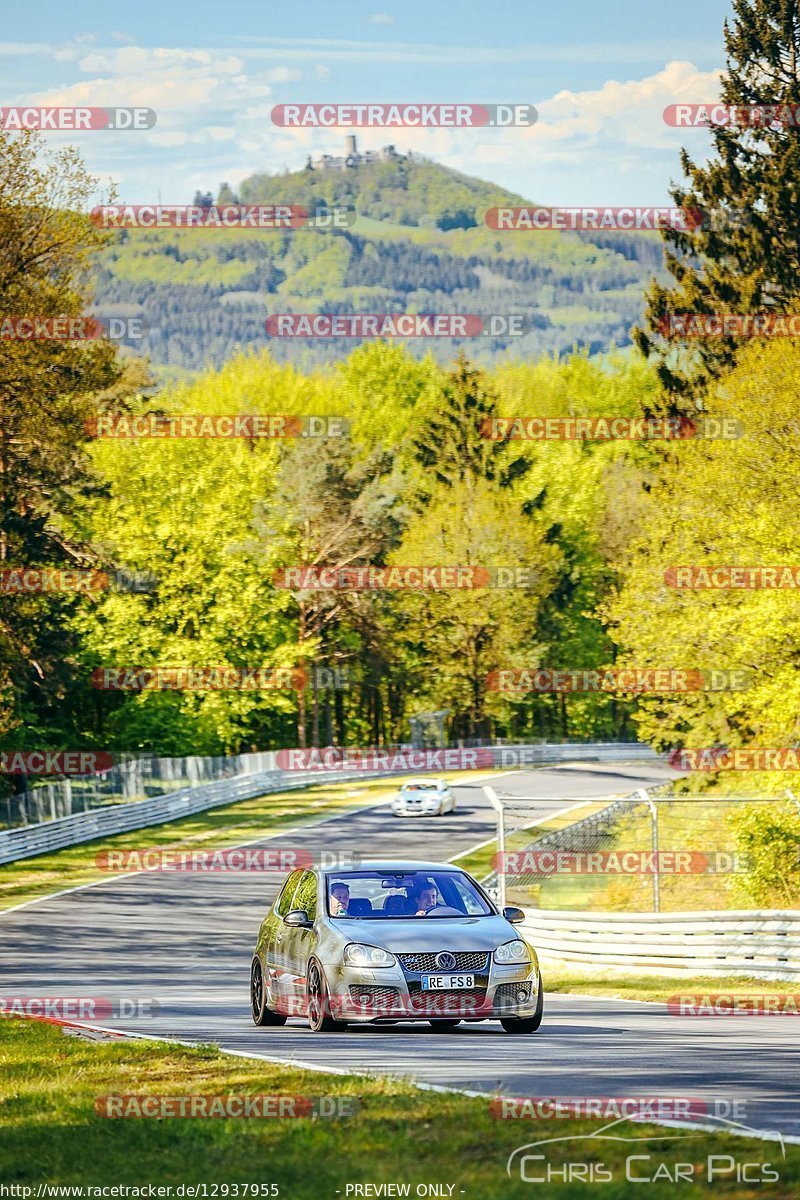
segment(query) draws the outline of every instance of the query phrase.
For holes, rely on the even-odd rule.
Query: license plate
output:
[[[423,975],[421,981],[421,989],[433,991],[470,988],[474,987],[474,974],[462,974],[460,975]]]

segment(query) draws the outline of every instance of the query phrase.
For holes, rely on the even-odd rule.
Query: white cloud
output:
[[[243,58],[232,55],[220,55],[203,50],[184,50],[128,45],[83,55],[78,65],[81,72],[94,77],[37,95],[36,103],[56,105],[125,105],[151,107],[160,119],[168,114],[172,120],[186,127],[221,125],[220,118],[230,119],[243,104],[265,99],[272,94],[269,85],[259,81],[268,73],[260,69],[248,74]]]
[[[157,129],[150,133],[150,139],[154,145],[167,147],[172,146],[186,145],[187,135],[184,131],[158,131]]]
[[[18,43],[0,42],[0,56],[5,57],[15,57],[21,55],[41,55],[49,53],[51,48],[47,44],[33,43]]]
[[[603,143],[621,142],[628,146],[652,149],[678,147],[674,131],[663,123],[663,110],[667,105],[681,101],[712,101],[719,96],[720,71],[702,72],[690,62],[673,61],[655,74],[642,79],[620,82],[610,79],[598,90],[582,92],[563,91],[537,105],[540,120],[527,134],[538,150],[544,152],[546,147],[572,141],[583,146]]]
[[[304,74],[299,69],[284,67],[275,67],[262,72],[262,76],[271,83],[283,83],[299,81]]]
[[[673,153],[676,169],[678,148],[685,140],[684,133],[664,125],[662,113],[667,105],[683,101],[715,100],[719,92],[719,71],[701,71],[691,63],[675,61],[649,77],[625,81],[609,80],[598,89],[584,92],[563,91],[536,103],[540,119],[533,127],[502,129],[356,129],[360,149],[376,149],[391,142],[402,152],[412,151],[444,163],[464,173],[498,181],[539,200],[543,198],[536,176],[542,168],[571,168],[580,175],[578,186],[594,186],[591,181],[609,175],[625,179],[628,189],[643,170]],[[260,151],[279,161],[299,162],[300,155],[338,148],[347,130],[301,128],[266,132]]]
[[[227,141],[234,139],[236,135],[236,131],[234,127],[213,126],[209,126],[206,132],[209,139],[214,142]]]
[[[302,166],[307,153],[340,152],[346,133],[356,132],[361,149],[375,149],[392,142],[402,154],[409,149],[468,174],[494,180],[540,202],[563,203],[583,187],[595,192],[594,200],[610,202],[606,192],[640,186],[646,193],[660,190],[667,174],[677,172],[680,145],[705,147],[704,134],[665,127],[661,113],[669,103],[713,101],[719,93],[719,71],[702,71],[688,61],[670,61],[642,79],[610,79],[591,91],[563,90],[542,99],[528,94],[539,110],[539,122],[530,129],[278,129],[270,121],[273,88],[305,78],[328,79],[339,61],[444,61],[459,62],[557,59],[557,47],[452,48],[396,43],[384,47],[377,41],[350,42],[343,39],[253,39],[238,48],[178,49],[113,43],[109,37],[107,44],[89,47],[74,40],[61,46],[0,46],[0,53],[35,54],[75,64],[66,86],[20,98],[30,104],[134,105],[153,108],[159,116],[155,130],[125,138],[87,138],[80,148],[91,156],[94,173],[116,167],[122,194],[143,180],[153,188],[205,176],[204,186],[213,189],[222,177],[235,183],[252,172]],[[662,197],[643,195],[640,202],[658,202]],[[173,147],[187,147],[181,156],[168,153]],[[619,57],[626,58],[632,47],[622,46]],[[296,66],[292,58],[310,60]]]
[[[687,37],[639,42],[582,43],[575,41],[553,44],[516,42],[506,46],[465,46],[416,42],[388,42],[348,39],[263,37],[242,38],[247,56],[292,60],[316,59],[323,55],[327,58],[344,62],[370,62],[380,65],[391,63],[424,64],[451,66],[520,64],[544,62],[555,63],[601,64],[661,62],[681,54],[717,58],[720,49],[717,43],[688,42]]]
[[[214,66],[216,73],[229,74],[243,71],[245,63],[238,57],[214,57],[206,50],[184,50],[169,48],[148,48],[132,45],[127,45],[118,49],[95,52],[85,56],[79,63],[79,68],[87,74],[106,72],[122,76],[145,71],[165,71],[174,72],[181,69],[190,69],[194,66]]]
[[[370,24],[378,26],[386,26],[394,24],[395,20],[395,16],[385,13],[380,12],[368,14],[367,21]]]

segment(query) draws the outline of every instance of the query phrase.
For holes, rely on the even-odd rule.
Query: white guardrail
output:
[[[587,912],[527,909],[525,924],[521,925],[544,964],[548,962],[594,968],[605,974],[630,972],[674,977],[744,975],[771,980],[797,980],[800,976],[800,910],[730,911],[703,911],[680,913]]]
[[[36,856],[69,846],[178,819],[214,807],[274,792],[303,787],[322,782],[342,782],[395,775],[405,772],[380,770],[314,770],[300,771],[275,769],[241,775],[168,793],[164,795],[127,803],[117,803],[38,824],[0,831],[0,864]],[[495,767],[526,766],[549,762],[582,761],[622,761],[655,760],[658,756],[650,747],[629,743],[526,745],[484,747],[483,752],[490,749]],[[481,755],[476,751],[477,764],[482,766]],[[460,753],[468,761],[469,749]],[[429,766],[437,774],[448,773]]]

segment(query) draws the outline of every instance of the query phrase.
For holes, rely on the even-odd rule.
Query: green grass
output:
[[[0,910],[65,889],[108,877],[107,873],[96,868],[95,857],[101,850],[187,847],[209,849],[235,845],[275,834],[304,822],[315,822],[349,809],[365,807],[383,801],[398,788],[400,776],[390,778],[321,784],[300,790],[273,793],[208,810],[174,821],[66,848],[56,852],[0,866]],[[486,772],[452,772],[453,782],[463,782]]]
[[[416,1090],[401,1081],[313,1073],[255,1060],[225,1057],[214,1047],[186,1048],[144,1041],[94,1043],[64,1035],[57,1026],[23,1019],[1,1018],[0,1055],[4,1066],[0,1094],[0,1178],[6,1184],[147,1185],[276,1183],[284,1200],[320,1200],[345,1194],[346,1184],[409,1183],[412,1196],[417,1184],[454,1184],[452,1195],[476,1200],[513,1199],[531,1196],[531,1184],[505,1174],[506,1157],[519,1146],[538,1139],[594,1133],[604,1122],[600,1120],[498,1120],[490,1114],[488,1100]],[[703,1178],[708,1154],[725,1154],[754,1163],[771,1162],[780,1175],[779,1184],[761,1184],[755,1192],[727,1177],[713,1184],[713,1194],[729,1198],[793,1196],[800,1187],[800,1148],[789,1145],[784,1162],[777,1144],[697,1131],[675,1142],[677,1130],[627,1121],[613,1133],[657,1139],[641,1143],[575,1141],[549,1151],[550,1161],[602,1161],[615,1178],[599,1192],[607,1200],[631,1196],[624,1165],[626,1155],[649,1153],[653,1163],[693,1163],[699,1175],[690,1195],[712,1195]],[[95,1099],[111,1094],[330,1096],[359,1107],[354,1115],[340,1119],[205,1119],[201,1118],[109,1119],[95,1112]],[[548,1185],[546,1196],[567,1199],[587,1195],[585,1182]],[[653,1182],[646,1196],[659,1200],[675,1194],[674,1184]],[[270,1046],[269,1030],[263,1030],[264,1049]]]
[[[743,976],[712,977],[702,976],[678,976],[671,978],[641,974],[629,974],[611,977],[606,973],[585,971],[580,964],[557,964],[544,962],[541,967],[546,993],[579,993],[583,995],[621,999],[664,1003],[672,997],[682,995],[722,993],[751,996],[773,995],[796,991],[796,986],[790,983]]]

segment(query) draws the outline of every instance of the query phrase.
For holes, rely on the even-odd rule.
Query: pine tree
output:
[[[648,296],[647,328],[634,330],[635,340],[644,353],[652,356],[674,412],[688,409],[708,378],[718,376],[735,362],[738,346],[736,338],[693,340],[682,347],[662,334],[664,317],[679,313],[747,313],[791,311],[800,291],[800,128],[794,119],[794,106],[800,104],[800,0],[734,0],[734,22],[724,26],[727,65],[722,77],[721,103],[736,106],[793,106],[783,119],[762,125],[734,122],[713,127],[714,154],[706,165],[697,166],[684,149],[680,161],[689,186],[675,186],[670,192],[676,204],[691,212],[698,210],[701,221],[688,231],[665,229],[666,265],[675,282],[666,288],[654,280]]]
[[[417,459],[433,476],[437,482],[452,487],[463,481],[469,483],[481,479],[500,482],[503,486],[525,472],[529,464],[521,454],[509,460],[506,442],[487,437],[487,424],[499,415],[496,397],[481,370],[471,365],[462,351],[451,372],[447,375],[440,400],[430,414],[414,444]]]

